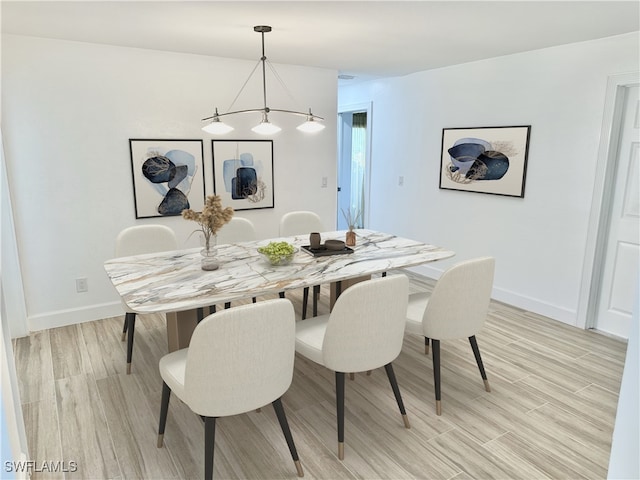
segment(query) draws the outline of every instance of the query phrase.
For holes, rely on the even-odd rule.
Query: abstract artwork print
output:
[[[530,133],[531,126],[516,126],[510,127],[443,128],[440,170],[440,189],[460,190],[509,196],[524,197],[524,192]]]
[[[176,216],[181,214],[182,210],[190,208],[200,212],[204,204],[203,140],[162,140],[130,139],[130,147],[136,218],[146,218],[162,216]]]
[[[267,208],[273,208],[274,204],[273,173],[273,140],[212,140],[212,150],[215,193],[221,197],[223,204],[231,206],[236,210],[243,210]]]

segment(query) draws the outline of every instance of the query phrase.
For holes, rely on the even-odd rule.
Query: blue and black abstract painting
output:
[[[449,165],[450,178],[461,183],[468,183],[474,181],[500,180],[507,172],[509,168],[509,159],[506,153],[498,150],[485,140],[478,138],[461,138],[455,142],[453,146],[447,150],[451,159],[451,165]]]
[[[182,210],[190,208],[188,194],[191,187],[191,181],[196,171],[196,158],[191,154],[181,150],[170,150],[163,154],[156,152],[149,152],[149,156],[143,163],[141,168],[142,174],[153,186],[160,195],[161,199],[157,207],[157,211],[160,215],[167,216],[181,215]]]

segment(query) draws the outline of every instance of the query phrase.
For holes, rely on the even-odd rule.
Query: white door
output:
[[[638,300],[640,253],[640,112],[639,86],[626,88],[625,106],[622,120],[620,138],[618,145],[616,174],[611,205],[610,220],[597,313],[597,330],[628,338],[630,330],[633,306]]]

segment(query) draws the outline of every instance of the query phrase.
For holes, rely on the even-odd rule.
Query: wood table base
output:
[[[188,347],[193,332],[198,322],[197,317],[197,309],[178,312],[171,312],[166,314],[167,333],[168,345],[168,351],[171,352]]]

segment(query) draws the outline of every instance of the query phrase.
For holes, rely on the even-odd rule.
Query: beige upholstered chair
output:
[[[432,350],[436,408],[437,415],[441,415],[440,341],[468,337],[487,392],[491,392],[475,336],[485,322],[491,296],[495,264],[495,258],[485,257],[459,263],[446,270],[437,282],[431,295],[424,293],[412,294],[409,298],[407,313],[407,332],[425,336],[425,353],[427,353],[430,339],[432,343]]]
[[[250,220],[240,217],[234,217],[217,232],[217,243],[222,244],[235,243],[253,241],[257,239],[257,233],[254,225]]]
[[[284,214],[281,218],[279,226],[279,235],[283,237],[307,234],[314,232],[324,232],[324,227],[320,218],[315,212],[307,211],[295,211]],[[313,316],[317,316],[317,304],[320,291],[320,285],[313,285]],[[303,291],[302,320],[306,318],[306,314],[308,302],[309,288],[305,287]]]
[[[178,243],[174,231],[165,225],[151,224],[147,225],[139,225],[126,228],[120,232],[116,239],[115,252],[115,257],[120,257],[151,253],[174,250],[178,249]],[[122,342],[127,335],[127,374],[131,373],[131,368],[136,314],[122,301],[125,312],[125,317],[122,334]]]
[[[198,415],[204,417],[205,478],[210,479],[213,475],[215,428],[216,418],[244,413],[272,403],[296,467],[298,476],[303,477],[303,472],[280,398],[288,389],[292,381],[294,363],[295,325],[294,308],[288,299],[274,299],[254,304],[242,305],[232,309],[220,311],[207,317],[196,326],[189,347],[168,354],[160,359],[159,368],[163,383],[158,442],[158,447],[162,447],[170,396],[172,391]]]
[[[358,372],[371,370],[384,366],[392,388],[406,428],[410,427],[392,366],[392,361],[396,359],[402,349],[408,293],[408,279],[402,275],[395,275],[361,282],[349,287],[338,297],[331,314],[300,321],[296,325],[296,352],[317,363],[335,371],[338,439],[338,454],[340,459],[344,459],[344,410],[345,372]]]

